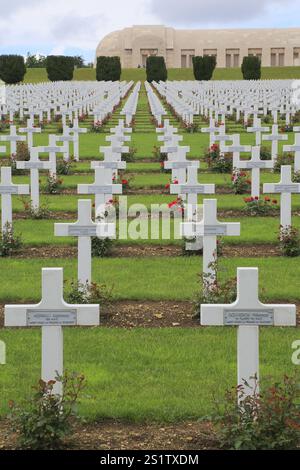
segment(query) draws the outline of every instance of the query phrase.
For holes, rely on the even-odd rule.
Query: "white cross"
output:
[[[79,161],[79,135],[83,133],[87,133],[87,128],[83,128],[79,126],[79,124],[78,119],[74,119],[72,128],[70,128],[70,133],[73,133],[74,137],[73,143],[74,149],[74,159],[77,161]]]
[[[261,124],[261,119],[256,117],[255,117],[253,125],[253,127],[248,127],[247,130],[248,133],[255,133],[256,137],[256,146],[260,146],[261,144],[261,136],[262,132],[268,132],[269,130],[269,128],[267,127],[263,127]]]
[[[215,282],[215,271],[212,265],[216,260],[217,248],[217,236],[240,236],[240,223],[231,223],[219,222],[217,218],[217,199],[204,199],[203,204],[203,219],[199,222],[186,222],[182,223],[182,235],[186,237],[203,237],[203,274],[209,277],[208,282],[210,284]]]
[[[220,127],[216,126],[215,124],[215,120],[212,118],[211,117],[209,127],[205,128],[201,128],[201,132],[204,133],[209,133],[210,135],[210,148],[213,144],[213,138],[216,132],[220,132]],[[223,133],[225,133],[224,131]]]
[[[39,158],[39,147],[32,147],[30,151],[30,161],[18,161],[16,165],[17,169],[30,170],[30,182],[31,198],[32,206],[36,211],[39,207],[39,170],[51,170],[52,166],[51,161],[41,161]]]
[[[270,169],[274,167],[274,161],[265,161],[261,160],[260,155],[260,146],[256,146],[252,148],[251,154],[252,154],[251,160],[244,161],[242,160],[236,162],[236,168],[240,169],[244,169],[251,170],[252,175],[251,188],[251,193],[252,197],[260,197],[260,170],[266,168]]]
[[[42,300],[38,304],[28,305],[5,305],[5,327],[32,327],[34,326],[42,328],[42,363],[41,378],[46,382],[56,379],[57,374],[63,377],[63,326],[99,326],[99,305],[85,305],[69,304],[64,301],[63,294],[63,268],[44,268],[42,271]],[[60,383],[57,383],[54,389],[56,394],[62,394],[62,387]]]
[[[233,169],[237,167],[237,163],[240,159],[240,153],[247,152],[251,152],[252,147],[249,145],[244,146],[240,144],[240,136],[239,134],[235,134],[231,136],[232,141],[232,145],[228,146],[224,146],[223,149],[224,152],[233,153]]]
[[[0,137],[0,141],[5,142],[10,142],[10,153],[11,155],[15,155],[17,151],[17,142],[26,141],[26,137],[17,135],[17,133],[16,126],[12,126],[14,125],[10,126],[10,134],[8,135],[2,136]]]
[[[263,136],[262,139],[264,141],[271,141],[272,143],[272,159],[274,159],[275,160],[278,156],[278,144],[280,141],[284,141],[288,140],[288,136],[286,135],[280,135],[278,131],[278,124],[277,126],[276,124],[272,126],[272,134],[270,135]]]
[[[198,168],[193,166],[187,168],[187,179],[186,183],[182,184],[172,184],[170,187],[170,194],[176,194],[184,198],[185,198],[187,194],[187,209],[185,214],[186,220],[193,221],[197,221],[199,216],[203,214],[198,214],[198,194],[215,194],[215,184],[200,184],[198,181]],[[202,239],[201,244],[202,246]]]
[[[78,185],[78,194],[82,194],[95,195],[95,206],[96,218],[102,217],[105,210],[105,206],[107,202],[111,199],[114,194],[122,194],[122,184],[112,184],[111,171],[112,170],[99,167],[95,169],[95,180],[93,184],[82,184]]]
[[[293,183],[292,178],[292,167],[283,165],[281,168],[281,182],[277,183],[264,184],[263,189],[265,193],[272,193],[281,194],[281,203],[280,207],[281,227],[288,227],[292,226],[292,193],[300,193],[300,183]]]
[[[37,133],[41,133],[41,128],[35,127],[33,121],[30,119],[28,119],[27,122],[27,128],[19,128],[19,132],[22,133],[26,133],[27,135],[27,139],[29,150],[33,147],[33,134]]]
[[[64,126],[63,131],[63,135],[61,136],[56,136],[56,142],[63,142],[64,144],[62,148],[61,146],[61,151],[63,152],[64,156],[65,157],[63,157],[65,161],[69,161],[70,159],[70,142],[73,142],[74,144],[75,138],[75,137],[69,134],[70,129],[68,127]]]
[[[1,205],[1,220],[2,232],[6,231],[7,224],[12,225],[12,195],[24,195],[29,194],[29,185],[19,185],[13,184],[12,180],[12,176],[11,167],[1,167],[1,181],[0,185]]]
[[[237,351],[238,373],[238,385],[242,385],[245,379],[251,387],[246,387],[245,391],[247,395],[253,395],[252,387],[256,384],[253,377],[259,378],[259,326],[296,326],[296,305],[269,305],[263,304],[259,301],[258,282],[258,268],[238,268],[237,273],[237,299],[233,304],[207,305],[201,305],[201,325],[206,326],[238,326],[238,344]]]
[[[43,146],[37,147],[37,150],[38,154],[41,153],[49,153],[49,161],[51,164],[50,174],[53,176],[56,175],[57,162],[56,157],[57,154],[62,153],[62,147],[56,145],[56,135],[49,135],[49,145],[47,146]]]
[[[299,172],[300,170],[300,133],[296,133],[298,134],[295,134],[295,144],[293,145],[289,145],[283,146],[283,151],[286,152],[295,152],[294,170],[295,172]]]
[[[107,238],[116,238],[116,231],[115,224],[100,222],[96,223],[92,221],[92,207],[91,200],[78,200],[78,220],[74,223],[55,223],[55,236],[61,236],[65,237],[70,236],[78,238],[78,281],[82,284],[91,284],[92,279],[91,246],[91,238],[96,237],[104,239]]]

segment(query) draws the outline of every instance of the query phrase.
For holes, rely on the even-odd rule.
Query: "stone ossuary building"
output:
[[[139,66],[145,66],[147,57],[151,55],[164,56],[168,68],[186,68],[192,66],[192,57],[196,55],[216,55],[218,67],[239,67],[244,56],[253,55],[261,57],[263,66],[300,66],[300,28],[280,29],[247,29],[225,30],[178,30],[163,26],[135,26],[113,32],[106,36],[99,44],[96,51],[96,56],[117,56],[121,58],[122,68],[135,68]]]

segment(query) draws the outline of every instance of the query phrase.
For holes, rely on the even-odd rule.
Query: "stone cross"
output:
[[[73,133],[74,137],[73,143],[74,149],[74,159],[77,161],[79,161],[79,135],[83,133],[87,133],[87,128],[83,128],[79,126],[79,123],[77,117],[73,122],[73,126],[70,130],[70,133]]]
[[[51,170],[52,166],[51,161],[41,161],[39,158],[39,147],[32,147],[30,153],[30,161],[18,161],[16,165],[17,165],[17,169],[30,170],[30,182],[31,200],[32,206],[36,211],[39,207],[39,170]]]
[[[240,144],[240,136],[239,134],[235,134],[231,136],[232,141],[232,145],[228,146],[224,146],[223,149],[224,152],[233,153],[233,169],[237,167],[237,163],[240,159],[240,153],[245,152],[251,152],[252,147],[249,145],[244,146]]]
[[[238,332],[237,360],[238,364],[238,385],[242,385],[245,379],[250,386],[245,388],[246,395],[253,396],[253,390],[252,388],[255,384],[253,377],[259,378],[259,326],[296,326],[296,305],[267,305],[260,302],[258,288],[258,268],[238,268],[237,273],[237,299],[233,304],[207,305],[201,305],[201,325],[206,326],[238,326]]]
[[[168,162],[164,162],[164,169],[172,169],[172,180],[177,179],[180,184],[186,182],[186,168],[185,162],[187,162],[186,158],[186,154],[191,150],[189,146],[186,147],[174,145],[175,146],[169,146],[161,147],[161,153],[168,153]],[[165,164],[170,162],[175,163],[172,168],[168,168],[168,165]],[[182,162],[185,165],[181,165]],[[176,164],[177,161],[177,166]]]
[[[57,157],[56,159],[57,154],[62,153],[63,148],[61,146],[57,146],[56,143],[56,135],[49,135],[49,144],[48,146],[38,147],[37,148],[38,153],[49,153],[49,162],[51,163],[50,174],[55,177],[57,170],[56,172],[57,164]]]
[[[265,193],[272,193],[281,194],[280,214],[281,220],[281,226],[284,228],[292,226],[292,193],[300,193],[300,183],[293,183],[292,178],[292,167],[281,165],[281,182],[277,183],[264,184],[263,189]]]
[[[5,142],[10,142],[10,154],[12,155],[16,155],[17,149],[17,142],[22,142],[26,141],[26,137],[17,135],[17,130],[16,126],[12,125],[10,127],[10,134],[8,135],[2,136],[0,137],[0,141]]]
[[[295,172],[300,172],[300,133],[296,133],[298,134],[295,134],[295,144],[293,145],[289,145],[283,146],[283,151],[286,152],[295,152],[295,156],[294,169]]]
[[[1,181],[0,185],[1,205],[1,222],[2,232],[6,231],[7,224],[12,225],[12,195],[25,195],[29,194],[29,185],[19,185],[13,184],[12,179],[12,174],[11,167],[1,167]]]
[[[92,280],[92,264],[91,259],[92,255],[91,246],[91,237],[106,238],[115,238],[116,236],[115,224],[110,224],[102,222],[96,223],[92,221],[92,207],[91,200],[84,199],[78,201],[78,220],[74,223],[55,223],[55,236],[61,236],[66,237],[70,236],[78,238],[78,279],[79,283],[85,285],[86,283],[91,284]]]
[[[211,117],[209,127],[205,128],[201,128],[201,132],[204,133],[209,133],[210,135],[210,148],[213,144],[213,138],[216,132],[220,132],[220,127],[215,125],[215,120],[212,118]]]
[[[251,160],[244,161],[242,160],[236,162],[236,168],[241,169],[251,170],[252,175],[251,188],[251,193],[252,197],[260,197],[260,169],[272,169],[274,166],[274,160],[267,161],[261,160],[260,155],[260,146],[252,147],[252,155]]]
[[[69,161],[70,159],[70,142],[73,142],[74,144],[75,138],[74,136],[69,134],[70,129],[65,126],[64,125],[63,131],[63,135],[59,136],[56,136],[56,142],[63,142],[63,146],[61,148],[62,153],[63,151],[64,156],[65,157],[63,157],[65,161]]]
[[[41,133],[41,128],[35,127],[33,121],[30,119],[28,119],[27,122],[27,127],[25,128],[19,128],[19,132],[22,133],[26,133],[27,135],[27,140],[29,149],[30,151],[33,146],[33,134],[37,133]]]
[[[113,184],[111,176],[111,170],[99,167],[95,169],[95,180],[93,184],[82,184],[78,185],[78,194],[82,194],[95,195],[95,206],[96,218],[103,217],[103,213],[105,212],[105,206],[114,194],[122,194],[122,184]]]
[[[269,128],[267,127],[263,127],[261,124],[261,119],[256,117],[255,117],[253,125],[253,127],[248,127],[247,130],[248,133],[255,133],[256,139],[256,146],[260,146],[261,144],[261,136],[262,132],[268,132],[269,130]]]
[[[280,141],[284,141],[288,140],[288,136],[286,135],[280,135],[278,129],[278,125],[276,124],[272,126],[272,134],[270,135],[263,136],[262,139],[264,141],[271,141],[272,143],[272,159],[274,159],[275,160],[278,156],[278,144]]]
[[[240,236],[240,223],[231,223],[219,222],[217,218],[217,199],[204,199],[203,204],[203,218],[201,222],[186,222],[182,224],[182,235],[186,237],[203,237],[203,273],[206,277],[209,285],[215,283],[215,271],[212,264],[216,261],[217,247],[217,236]]]
[[[63,376],[63,326],[99,326],[99,305],[83,305],[69,304],[64,301],[63,294],[63,268],[44,268],[42,271],[42,300],[38,304],[28,305],[5,305],[5,327],[42,327],[42,359],[41,378],[46,382],[55,379],[57,375]],[[61,383],[56,383],[54,389],[56,394],[62,394],[62,387]]]

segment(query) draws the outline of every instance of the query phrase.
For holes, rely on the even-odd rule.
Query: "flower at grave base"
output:
[[[175,179],[173,182],[173,184],[178,185],[179,184],[178,180]]]
[[[176,204],[177,206],[178,201],[176,200],[174,201],[172,201],[172,202],[168,204],[168,208],[171,208],[175,206]]]
[[[275,206],[276,204],[277,206],[278,202],[277,200],[273,200],[272,202]]]
[[[270,202],[271,201],[270,197],[267,196],[264,198],[265,202]]]
[[[122,181],[122,185],[128,185],[128,180],[124,179]]]
[[[258,201],[259,199],[259,197],[255,197],[255,200]]]
[[[251,185],[251,180],[249,179],[245,181],[247,182],[246,183],[250,185]]]
[[[166,184],[165,187],[165,189],[170,189],[170,184]]]

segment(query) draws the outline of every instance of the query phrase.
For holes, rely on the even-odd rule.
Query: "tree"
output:
[[[243,78],[246,80],[260,80],[261,78],[261,61],[259,57],[253,56],[247,56],[249,57],[244,57],[241,69],[242,70]]]
[[[155,81],[157,82],[162,81],[166,81],[168,76],[168,74],[166,66],[164,57],[154,56],[149,56],[147,59],[146,65],[146,69],[147,81],[150,82]]]
[[[120,58],[116,56],[114,57],[100,56],[97,58],[96,75],[96,79],[99,81],[116,81],[120,80],[121,76],[121,65]]]
[[[0,55],[0,79],[4,81],[5,83],[10,84],[15,84],[23,81],[26,70],[25,62],[23,56],[15,55]]]
[[[74,69],[74,58],[69,56],[52,56],[47,56],[46,66],[48,77],[50,81],[68,81],[73,79]]]
[[[74,66],[77,68],[84,68],[85,64],[84,66],[84,60],[82,56],[74,56]]]
[[[213,74],[217,64],[215,56],[196,56],[194,57],[193,58],[193,68],[194,76],[196,80],[207,81],[211,80],[213,76]]]

